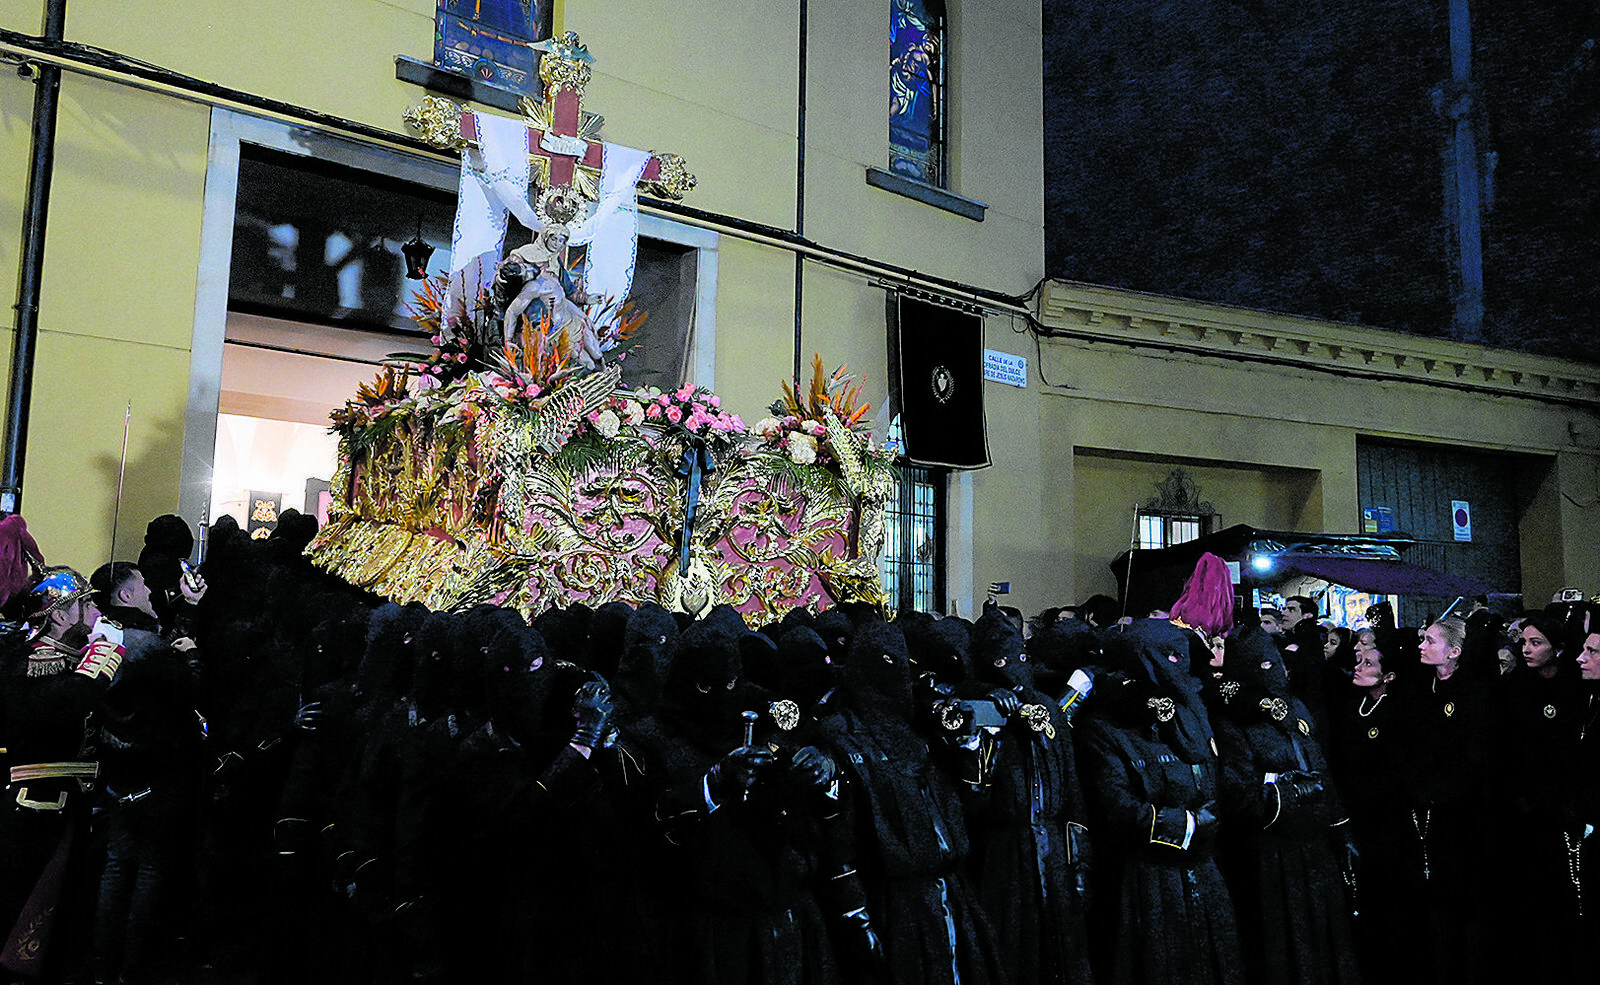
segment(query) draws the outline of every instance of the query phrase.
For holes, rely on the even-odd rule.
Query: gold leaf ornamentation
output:
[[[468,145],[461,135],[461,117],[464,107],[444,98],[430,95],[424,97],[421,103],[406,110],[402,118],[405,123],[418,133],[421,140],[438,149],[461,150]]]

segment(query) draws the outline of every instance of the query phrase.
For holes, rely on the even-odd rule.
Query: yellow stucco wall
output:
[[[19,257],[21,245],[21,227],[26,191],[34,87],[11,72],[0,73],[0,368],[0,379],[8,378],[12,350]]]
[[[23,509],[53,558],[92,567],[107,551],[123,410],[131,396],[134,410],[119,544],[136,543],[148,517],[175,507],[188,390],[210,107],[68,71],[63,97]],[[1038,10],[1012,0],[981,0],[952,15],[951,187],[990,206],[981,224],[866,185],[865,168],[887,163],[887,4],[810,3],[806,235],[822,245],[990,290],[1022,294],[1042,276],[1042,190]],[[690,3],[667,9],[567,0],[557,8],[556,29],[578,31],[597,59],[585,106],[606,116],[606,139],[682,154],[700,180],[688,205],[786,230],[796,228],[798,3]],[[66,37],[218,85],[400,133],[402,112],[425,93],[394,76],[394,56],[432,57],[433,0],[344,0],[302,5],[74,0],[68,11]],[[724,236],[718,246],[715,383],[729,406],[750,421],[760,417],[791,370],[794,352],[794,260],[791,251]],[[829,370],[844,363],[868,381],[867,398],[882,409],[888,385],[883,290],[867,275],[806,263],[802,357],[820,353]],[[14,271],[28,145],[31,86],[0,81],[0,269]],[[0,26],[38,33],[44,5],[25,2],[0,8]]]
[[[177,470],[183,431],[198,253],[201,189],[206,159],[208,116],[204,108],[69,74],[62,87],[26,459],[23,510],[49,561],[90,568],[108,559],[126,408],[134,403],[118,543],[136,551],[149,518],[176,508]],[[26,183],[7,182],[8,205],[14,189]]]
[[[986,345],[1030,358],[1029,388],[985,384],[993,467],[955,482],[971,526],[953,532],[952,585],[1012,581],[1014,603],[1029,611],[1113,588],[1104,563],[1127,546],[1132,509],[1176,463],[1187,467],[1228,523],[1348,532],[1358,524],[1355,445],[1365,435],[1534,453],[1552,462],[1523,521],[1524,585],[1530,598],[1565,583],[1600,588],[1600,563],[1587,548],[1600,534],[1598,392],[1586,376],[1568,388],[1538,383],[1537,394],[1504,384],[1511,370],[1536,381],[1561,371],[1504,354],[1472,354],[1419,341],[1403,355],[1353,356],[1356,336],[1341,327],[1078,285],[1068,289],[1078,307],[1109,313],[1105,326],[1075,308],[1040,305],[1044,323],[1076,334],[1036,343],[1010,314],[988,315]],[[63,94],[24,507],[52,559],[93,567],[108,550],[123,407],[135,401],[120,544],[135,544],[148,517],[175,507],[188,390],[208,136],[208,106],[68,72]],[[887,4],[811,3],[804,234],[819,244],[897,267],[1009,294],[1024,295],[1043,275],[1039,8],[1013,0],[974,0],[951,7],[951,190],[989,206],[981,223],[866,185],[865,169],[886,163]],[[798,3],[698,3],[640,9],[588,0],[566,0],[556,27],[579,31],[597,59],[585,105],[607,117],[607,139],[684,155],[701,182],[687,205],[783,229],[795,228]],[[67,37],[233,88],[393,131],[423,90],[394,78],[393,56],[431,57],[433,0],[345,0],[301,5],[73,1]],[[794,361],[794,254],[727,234],[719,240],[714,381],[729,407],[752,421],[762,416]],[[888,388],[883,289],[872,275],[806,262],[802,351],[865,376],[867,398],[881,410]],[[10,331],[33,87],[7,73],[0,81],[0,331]],[[0,26],[37,32],[42,2],[0,5]],[[1328,350],[1340,376],[1304,363],[1333,337],[1345,347]]]
[[[1541,456],[1553,465],[1532,496],[1521,523],[1523,591],[1528,602],[1540,604],[1563,583],[1600,591],[1600,559],[1587,549],[1600,524],[1600,416],[1600,375],[1593,369],[1507,352],[1080,285],[1052,285],[1060,297],[1049,304],[1045,324],[1081,337],[1046,339],[1035,398],[1042,429],[1075,453],[1055,472],[1056,507],[1076,519],[1070,538],[1058,542],[1063,555],[1060,596],[1041,600],[1038,607],[1099,592],[1118,594],[1107,563],[1130,545],[1133,506],[1156,498],[1156,485],[1175,467],[1184,467],[1227,524],[1244,523],[1271,529],[1348,533],[1360,530],[1355,449],[1360,438],[1382,438]]]

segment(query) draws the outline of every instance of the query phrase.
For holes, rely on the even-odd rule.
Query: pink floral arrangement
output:
[[[686,437],[697,438],[722,447],[732,447],[748,430],[741,418],[722,409],[721,398],[708,389],[687,383],[675,390],[663,391],[655,387],[637,389],[630,394],[618,394],[605,409],[590,413],[590,422],[603,436],[612,437],[621,425],[655,424]]]

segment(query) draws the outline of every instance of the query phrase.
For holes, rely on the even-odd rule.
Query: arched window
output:
[[[945,80],[946,22],[942,0],[891,0],[889,57],[889,172],[941,188],[945,183]]]

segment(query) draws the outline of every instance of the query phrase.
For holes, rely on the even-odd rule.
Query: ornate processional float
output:
[[[809,385],[785,383],[769,417],[749,428],[708,389],[689,383],[669,390],[624,387],[621,372],[633,332],[644,317],[628,304],[637,234],[637,190],[675,199],[695,185],[681,159],[599,143],[600,119],[579,106],[591,59],[574,34],[540,44],[544,102],[523,101],[524,121],[488,117],[431,97],[407,119],[431,140],[463,151],[463,174],[449,277],[425,282],[412,311],[436,347],[429,356],[399,355],[331,417],[341,445],[330,520],[307,550],[316,565],[390,599],[453,611],[488,601],[530,614],[577,602],[648,601],[697,615],[725,601],[757,623],[799,606],[822,607],[853,599],[884,605],[876,563],[884,541],[884,506],[895,484],[892,455],[874,446],[859,383],[815,360]],[[533,231],[532,241],[501,259],[508,212]],[[569,267],[571,250],[586,246],[582,265]]]

